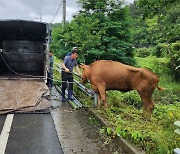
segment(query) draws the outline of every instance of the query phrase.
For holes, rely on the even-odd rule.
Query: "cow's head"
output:
[[[82,64],[81,63],[80,67],[83,71],[82,72],[82,83],[86,83],[88,80],[87,75],[87,70],[88,72],[87,68],[88,70],[88,65]]]

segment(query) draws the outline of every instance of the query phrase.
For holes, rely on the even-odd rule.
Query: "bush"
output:
[[[139,57],[144,58],[150,56],[151,53],[150,52],[148,49],[149,48],[138,48],[137,50],[136,48],[134,52],[136,57]]]
[[[136,107],[137,108],[141,108],[142,107],[142,103],[141,99],[139,95],[136,91],[130,91],[132,92],[124,93],[122,96],[122,102],[128,104],[128,105],[132,105]]]
[[[162,91],[164,92],[155,91],[154,94],[153,93],[155,103],[161,104],[165,105],[172,104],[180,102],[180,98],[178,92],[176,94],[176,91],[168,90],[169,89]]]
[[[149,57],[143,58],[137,57],[135,58],[137,65],[137,67],[147,68],[149,70],[155,73],[160,76],[164,75],[165,74],[169,74],[170,72],[170,70],[168,66],[169,60],[169,59],[164,57],[164,58]]]
[[[170,66],[172,73],[177,81],[180,81],[180,77],[179,79],[180,73],[180,41],[179,41],[175,43],[172,43],[171,46],[171,51],[169,55],[170,57]]]
[[[156,47],[154,54],[156,57],[160,58],[161,57],[165,57],[167,54],[168,56],[168,54],[170,50],[168,44],[164,43],[159,43]]]
[[[119,107],[120,103],[121,102],[122,102],[128,105],[132,105],[136,107],[137,108],[141,108],[142,106],[142,102],[139,95],[136,91],[132,91],[125,93],[117,91],[108,91],[107,93],[108,105],[113,106]]]

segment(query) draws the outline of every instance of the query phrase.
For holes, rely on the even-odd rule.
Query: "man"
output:
[[[50,87],[54,86],[53,85],[53,65],[54,61],[53,52],[51,51],[49,51],[48,56],[48,74],[47,85]]]
[[[65,99],[65,92],[67,84],[67,80],[69,82],[68,93],[68,100],[75,100],[72,98],[73,92],[73,68],[75,67],[78,74],[81,74],[80,70],[77,64],[77,60],[76,60],[78,56],[77,50],[73,50],[70,56],[67,56],[64,58],[64,62],[62,64],[62,102],[63,102],[67,101]]]

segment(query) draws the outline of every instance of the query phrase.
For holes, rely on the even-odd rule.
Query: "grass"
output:
[[[110,122],[112,126],[113,127],[117,130],[117,134],[132,141],[143,149],[148,153],[173,153],[173,149],[180,146],[180,138],[178,138],[178,135],[174,133],[175,126],[174,128],[173,122],[180,119],[180,104],[177,102],[173,104],[164,105],[160,104],[156,104],[153,112],[153,116],[149,122],[143,115],[142,109],[137,109],[134,105],[130,105],[126,103],[122,103],[123,99],[123,98],[117,96],[116,94],[117,99],[116,102],[119,102],[118,106],[113,104],[113,102],[110,97],[108,99],[109,104],[109,108],[108,112],[102,111],[101,110],[101,114],[105,116]],[[131,92],[129,96],[131,97]],[[110,96],[111,94],[108,95]]]
[[[178,92],[179,91],[180,93],[180,83],[174,81],[171,75],[165,74],[166,75],[162,75],[160,78],[160,85],[164,87],[168,90],[173,90],[174,92],[177,91]]]
[[[152,119],[148,120],[143,116],[143,112],[140,105],[138,109],[135,105],[131,105],[127,103],[123,103],[123,97],[120,97],[124,94],[117,92],[111,91],[113,92],[108,92],[108,104],[109,106],[107,111],[104,111],[102,106],[100,111],[96,111],[101,114],[101,116],[108,120],[110,125],[106,130],[109,135],[108,128],[111,127],[116,130],[116,135],[117,135],[129,140],[134,143],[150,154],[163,153],[161,154],[169,153],[173,153],[173,149],[180,147],[180,137],[174,133],[175,127],[173,124],[176,121],[180,119],[180,105],[178,102],[171,104],[165,105],[161,104],[156,104],[154,109]],[[93,101],[79,91],[78,97],[80,97],[81,101],[86,104],[86,106],[92,107]],[[133,93],[129,93],[129,99],[132,95],[136,95]],[[114,97],[111,96],[114,95]],[[132,97],[131,100],[132,102]]]

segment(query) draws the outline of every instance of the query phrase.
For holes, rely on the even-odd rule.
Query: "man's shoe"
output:
[[[66,99],[64,98],[62,98],[62,102],[66,102]]]
[[[65,89],[62,89],[62,93],[61,98],[62,96],[62,102],[66,102],[65,95]]]
[[[68,90],[68,100],[74,101],[75,100],[72,96],[73,94],[73,90]]]

